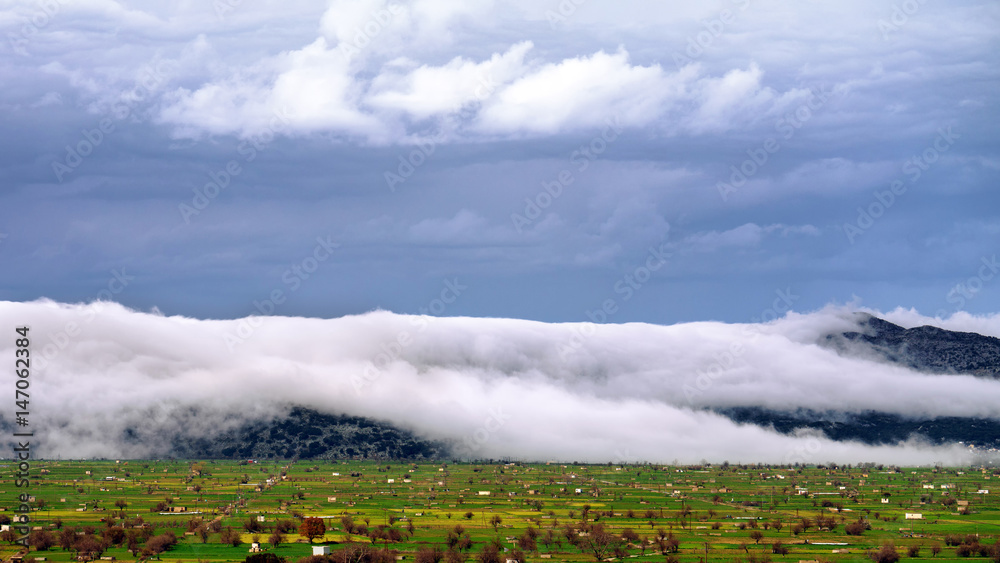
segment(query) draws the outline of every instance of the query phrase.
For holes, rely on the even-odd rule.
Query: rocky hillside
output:
[[[778,431],[787,434],[801,428],[820,430],[828,437],[835,440],[858,440],[870,444],[893,444],[917,436],[933,444],[960,442],[988,448],[1000,448],[1000,420],[956,417],[942,417],[934,419],[912,419],[893,414],[869,411],[861,413],[821,412],[800,409],[788,412],[769,410],[758,407],[734,407],[715,411],[739,422],[773,427]]]
[[[820,344],[834,349],[842,355],[861,356],[903,365],[911,369],[939,374],[965,374],[1000,380],[1000,339],[975,333],[954,332],[931,326],[924,326],[907,329],[865,313],[858,313],[858,330],[824,336]],[[818,429],[834,440],[858,440],[871,444],[895,443],[916,436],[933,443],[963,442],[983,447],[1000,448],[1000,420],[956,417],[942,417],[933,419],[913,418],[878,412],[851,413],[802,410],[782,411],[753,407],[736,407],[715,410],[737,422],[774,427],[778,432],[789,433],[801,428]]]
[[[869,353],[894,363],[899,363],[916,370],[937,373],[959,373],[1000,379],[1000,339],[975,333],[955,332],[931,326],[922,326],[908,329],[867,314],[858,314],[858,330],[825,336],[825,344],[847,354]]]
[[[168,455],[179,458],[265,459],[269,458],[296,459],[364,458],[369,459],[440,459],[449,457],[449,449],[443,444],[422,440],[403,430],[361,417],[326,415],[313,410],[296,407],[286,417],[267,422],[256,422],[211,438],[188,441],[175,440],[173,449]]]

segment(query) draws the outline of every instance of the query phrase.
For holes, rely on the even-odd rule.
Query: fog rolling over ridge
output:
[[[858,348],[827,345],[825,336],[859,330],[859,315],[833,306],[808,314],[793,313],[767,324],[688,323],[666,326],[637,323],[610,325],[575,323],[554,324],[510,319],[440,318],[377,312],[333,319],[263,317],[235,320],[200,320],[138,312],[108,302],[77,306],[37,300],[29,303],[0,302],[2,326],[30,326],[33,371],[31,377],[31,420],[38,456],[139,458],[169,455],[176,440],[192,441],[286,415],[295,407],[380,421],[424,439],[448,444],[457,457],[606,462],[719,462],[818,463],[967,464],[991,459],[994,454],[955,444],[930,444],[916,436],[901,442],[877,445],[831,440],[816,431],[783,434],[769,427],[738,423],[713,411],[735,407],[845,413],[879,413],[923,421],[953,416],[1000,420],[1000,380],[993,376],[923,372]],[[928,324],[951,330],[1000,336],[1000,315],[975,317],[960,313],[944,320],[924,318],[910,310],[872,314],[908,328]],[[13,359],[13,338],[0,339],[0,355]]]

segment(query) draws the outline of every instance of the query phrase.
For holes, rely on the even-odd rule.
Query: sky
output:
[[[759,322],[835,304],[948,318],[963,311],[983,316],[1000,310],[997,100],[1000,6],[994,2],[905,0],[656,2],[579,0],[239,1],[2,0],[0,15],[0,301],[116,302],[137,311],[204,319],[238,319],[252,314],[331,318],[382,310],[402,314],[512,318],[548,322]]]

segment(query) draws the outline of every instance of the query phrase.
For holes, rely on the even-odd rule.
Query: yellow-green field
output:
[[[35,461],[30,488],[15,488],[13,462],[4,464],[0,498],[6,519],[19,516],[18,494],[31,494],[30,527],[51,533],[55,545],[41,552],[31,548],[28,556],[49,561],[76,561],[78,553],[91,553],[120,560],[155,558],[171,561],[244,561],[256,534],[263,549],[292,562],[312,554],[309,542],[297,533],[303,517],[322,517],[327,530],[313,545],[328,545],[334,554],[356,543],[413,561],[419,550],[437,546],[445,553],[454,544],[449,560],[475,559],[489,542],[501,546],[501,562],[520,549],[522,561],[593,561],[599,558],[692,563],[702,561],[863,561],[869,551],[891,542],[901,557],[949,562],[972,559],[1000,561],[1000,548],[994,547],[1000,528],[1000,471],[983,469],[720,466],[689,467],[540,464],[464,464],[340,461],[259,462],[122,460],[118,461]],[[170,531],[178,542],[161,553],[145,540]],[[280,521],[291,530],[275,548],[268,543]],[[19,544],[3,541],[0,554],[6,560],[23,550]],[[239,531],[240,545],[222,544],[227,527]],[[344,515],[352,519],[352,534],[345,530]],[[846,533],[850,524],[859,529],[860,536]],[[472,546],[464,551],[456,549],[471,540]],[[126,546],[131,535],[135,555]]]

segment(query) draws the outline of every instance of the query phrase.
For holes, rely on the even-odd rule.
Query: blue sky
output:
[[[1000,311],[997,100],[1000,6],[991,2],[771,2],[748,0],[697,3],[581,0],[546,1],[164,2],[155,4],[102,0],[0,1],[0,300],[86,302],[107,297],[133,308],[203,318],[238,318],[254,312],[331,318],[380,308],[402,313],[510,317],[549,321],[748,321],[849,301],[878,309],[913,308],[929,316]]]

